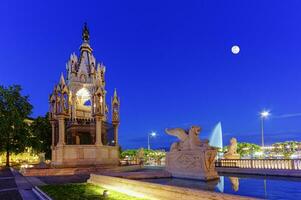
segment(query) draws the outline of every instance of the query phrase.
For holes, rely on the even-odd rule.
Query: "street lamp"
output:
[[[266,119],[271,115],[269,111],[264,110],[264,112],[263,110],[260,114],[261,118],[261,133],[262,139],[261,137],[262,141],[262,148],[264,148],[264,120]]]
[[[156,137],[157,133],[156,132],[152,132],[148,134],[148,150],[150,150],[150,137]]]

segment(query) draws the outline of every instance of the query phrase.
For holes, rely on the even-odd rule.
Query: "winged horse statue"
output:
[[[199,139],[199,135],[201,131],[201,127],[197,126],[193,126],[187,131],[183,130],[185,129],[179,128],[165,129],[165,132],[169,135],[176,136],[180,141],[172,144],[170,150],[171,152],[174,151],[191,150],[203,148],[207,148],[209,147],[208,142],[210,141],[206,140],[202,141]]]

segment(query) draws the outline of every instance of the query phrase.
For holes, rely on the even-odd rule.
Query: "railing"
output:
[[[236,168],[240,168],[261,169],[282,170],[301,170],[301,159],[221,159],[217,161],[216,160],[215,166],[217,167]]]
[[[136,160],[131,160],[123,159],[125,160],[120,160],[120,165],[122,166],[135,165],[139,165],[140,163]]]
[[[152,159],[140,161],[137,159],[129,160],[131,159],[123,159],[121,160],[120,161],[120,165],[141,165],[148,166],[146,165],[151,166],[165,166],[165,159],[157,160]]]

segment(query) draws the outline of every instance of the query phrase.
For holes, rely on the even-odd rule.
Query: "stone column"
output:
[[[64,115],[57,115],[58,120],[59,124],[58,122],[59,130],[59,138],[57,146],[61,146],[65,145],[65,119]]]
[[[102,143],[102,134],[101,136],[102,130],[102,117],[101,115],[97,115],[95,116],[96,124],[96,140],[95,144],[96,146],[100,146],[104,145]]]
[[[115,146],[118,146],[118,133],[119,123],[115,124],[116,123],[113,123],[114,133],[114,138]]]
[[[91,98],[91,111],[92,117],[94,115],[95,111],[95,107],[94,94]]]
[[[55,145],[55,122],[53,121],[51,121],[52,133],[52,147],[56,146]]]
[[[77,134],[76,137],[76,145],[80,145],[80,138]]]

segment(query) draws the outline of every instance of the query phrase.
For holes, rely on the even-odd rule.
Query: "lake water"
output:
[[[295,199],[293,200],[301,199],[301,178],[285,178],[275,177],[253,176],[241,176],[225,174],[221,174],[220,179],[215,181],[206,182],[186,179],[167,178],[165,179],[147,179],[142,181],[162,184],[189,188],[194,189],[212,191],[225,193],[230,194],[246,196],[258,198],[271,199]]]

